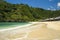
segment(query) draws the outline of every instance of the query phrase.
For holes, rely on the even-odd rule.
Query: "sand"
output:
[[[60,21],[55,21],[51,22],[32,22],[30,23],[34,23],[26,27],[18,28],[9,30],[1,31],[0,34],[0,40],[60,40]]]

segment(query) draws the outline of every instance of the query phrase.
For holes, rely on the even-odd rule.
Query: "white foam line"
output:
[[[34,24],[39,23],[37,22],[29,22],[32,24],[22,25],[24,26],[19,26],[11,28],[5,29],[1,29],[0,32],[3,31],[12,30],[24,27],[27,27]]]

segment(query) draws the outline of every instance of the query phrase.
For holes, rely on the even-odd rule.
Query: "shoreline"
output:
[[[25,28],[34,24],[41,23],[50,24],[51,23],[60,22],[60,21],[50,21],[52,22],[48,21],[49,22],[28,22],[30,23],[25,25],[13,27],[12,28],[0,29],[0,31],[3,31],[12,30],[20,28]]]
[[[30,26],[34,24],[38,23],[40,22],[28,22],[31,24],[28,24],[21,26],[14,27],[12,28],[0,29],[0,33],[2,31],[12,30],[20,28],[24,28]]]
[[[41,38],[41,40],[49,39],[53,39],[51,38],[56,39],[54,38],[59,39],[60,39],[60,22],[30,22],[30,24],[25,25],[21,26],[17,26],[17,27],[11,29],[9,28],[10,29],[1,30],[0,33],[0,39],[3,40],[3,39],[6,40],[20,40],[27,39],[25,40],[29,39],[30,40],[32,38],[34,40],[34,39],[38,39]],[[59,26],[58,27],[58,25],[59,25]],[[58,29],[59,29],[59,30],[58,31]],[[7,38],[9,39],[6,39]]]

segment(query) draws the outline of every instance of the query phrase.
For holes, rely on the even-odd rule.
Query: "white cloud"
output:
[[[51,6],[46,10],[50,10],[55,11],[56,9],[52,6]]]
[[[49,10],[50,10],[50,8],[46,9]]]
[[[60,2],[59,3],[58,1],[57,6],[60,7]]]
[[[57,9],[53,8],[49,8],[46,10],[50,10],[55,11]]]

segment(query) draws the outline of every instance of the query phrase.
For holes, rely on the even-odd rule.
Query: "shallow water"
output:
[[[13,27],[20,26],[28,24],[29,23],[21,22],[0,22],[0,29],[10,28]]]

